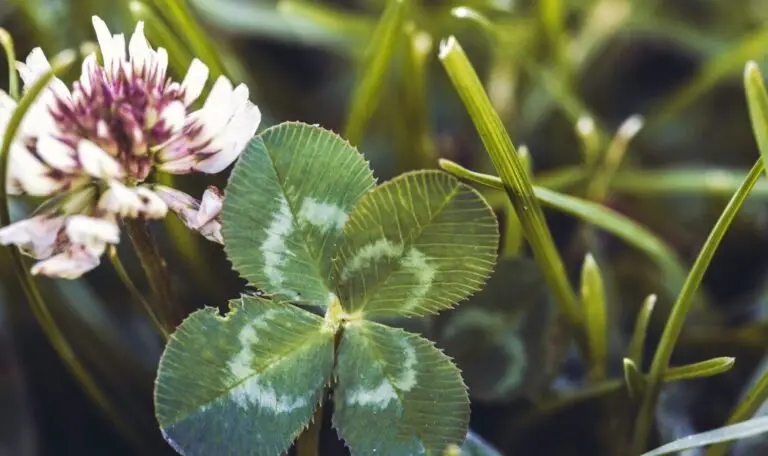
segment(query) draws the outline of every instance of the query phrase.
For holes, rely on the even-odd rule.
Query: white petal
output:
[[[38,78],[50,69],[50,65],[44,53],[40,47],[35,47],[27,57],[26,62],[17,62],[17,66],[20,76],[23,81],[25,86],[28,87],[34,83]]]
[[[17,66],[19,74],[23,82],[25,87],[31,86],[37,79],[50,70],[50,64],[41,48],[37,47],[32,50],[24,63],[17,61]],[[65,83],[54,76],[48,86],[57,96],[66,99],[70,97],[70,93]]]
[[[162,198],[150,189],[145,187],[137,187],[135,190],[142,201],[141,213],[147,218],[152,219],[160,219],[165,217],[168,210],[168,206]]]
[[[96,255],[81,246],[71,246],[66,250],[59,254],[37,263],[31,269],[32,275],[43,275],[53,277],[68,279],[76,279],[99,265],[101,254]]]
[[[50,256],[53,252],[59,232],[63,228],[65,219],[64,217],[52,217],[45,215],[41,215],[19,221],[0,229],[0,244],[7,245],[13,244],[18,246],[25,254],[38,259]]]
[[[80,163],[86,173],[93,177],[105,180],[122,177],[123,171],[119,162],[98,146],[92,142],[87,140],[80,140],[77,152]]]
[[[229,80],[223,76],[219,76],[203,106],[199,112],[200,116],[199,119],[203,126],[204,130],[200,137],[201,142],[218,134],[226,125],[230,119],[232,110],[233,94],[233,89]]]
[[[5,91],[0,90],[0,132],[4,132],[11,117],[17,105],[16,101],[11,98]],[[0,133],[0,139],[2,136]]]
[[[113,180],[109,184],[109,188],[100,198],[98,204],[99,209],[111,214],[115,214],[123,218],[136,218],[141,210],[142,204],[140,197],[134,190],[127,187],[121,183]]]
[[[197,164],[197,158],[193,155],[183,155],[178,158],[156,165],[156,168],[164,172],[172,174],[190,174]]]
[[[247,106],[243,112],[231,121],[220,137],[214,141],[217,145],[227,141],[220,151],[201,161],[195,165],[194,169],[197,171],[211,174],[220,172],[234,162],[242,152],[257,130],[261,120],[261,113],[258,107],[247,101]]]
[[[103,218],[99,218],[82,215],[72,215],[67,218],[66,227],[66,233],[71,243],[83,245],[89,252],[102,254],[107,243],[114,244],[119,243],[119,229],[117,225],[114,221]]]
[[[165,202],[170,209],[180,215],[185,222],[194,223],[200,202],[186,193],[166,186],[158,185],[154,185],[153,188],[155,194]]]
[[[113,37],[113,47],[112,49],[114,53],[113,58],[112,65],[110,68],[114,75],[120,68],[123,68],[123,64],[127,62],[126,55],[126,47],[125,38],[123,34],[115,34]],[[126,68],[130,71],[130,67]]]
[[[152,61],[154,53],[150,47],[144,35],[144,25],[143,21],[138,21],[134,32],[129,42],[129,51],[130,59],[133,64],[135,69],[139,71]]]
[[[157,49],[156,54],[155,67],[156,65],[156,83],[158,84],[162,83],[166,76],[167,69],[168,65],[168,56],[167,51],[161,47]]]
[[[109,30],[105,22],[100,17],[93,15],[92,20],[93,26],[96,34],[98,43],[100,48],[105,68],[109,68],[114,57],[115,53],[113,49],[114,45],[111,32]]]
[[[160,120],[164,122],[165,126],[170,130],[172,135],[175,135],[183,129],[186,121],[186,106],[180,101],[175,101],[168,104],[163,110],[160,115]]]
[[[203,62],[195,58],[192,62],[184,79],[181,86],[184,91],[184,102],[186,106],[191,105],[201,94],[209,75],[209,69]]]
[[[45,135],[38,138],[36,148],[37,152],[47,165],[53,168],[67,173],[71,173],[77,169],[77,161],[73,155],[74,151],[67,145],[52,136]]]
[[[33,196],[48,196],[54,193],[63,187],[66,183],[65,181],[51,177],[50,172],[51,170],[30,153],[24,146],[16,145],[11,150],[10,154],[9,173],[8,180],[15,180],[18,184],[23,193]]]
[[[83,60],[80,79],[79,79],[81,87],[89,96],[92,92],[93,88],[91,83],[91,79],[96,69],[97,65],[96,54],[90,54]]]

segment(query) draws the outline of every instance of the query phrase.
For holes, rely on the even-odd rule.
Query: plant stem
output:
[[[128,435],[135,438],[131,429],[125,423],[98,384],[79,360],[72,347],[47,306],[28,269],[24,262],[20,251],[13,247],[9,249],[14,269],[35,318],[54,349],[72,374],[82,386],[85,391],[118,427]],[[37,79],[35,83],[29,86],[10,117],[3,137],[0,152],[0,226],[5,227],[11,223],[6,183],[10,149],[22,121],[28,110],[56,74],[63,72],[74,62],[76,54],[70,50],[59,54],[51,61],[51,68]]]
[[[510,138],[504,128],[501,120],[493,108],[476,73],[460,45],[454,37],[450,37],[441,44],[439,57],[465,106],[502,181],[503,187],[516,211],[535,258],[541,266],[548,285],[552,290],[563,315],[578,334],[577,340],[583,339],[582,319],[576,294],[569,281],[564,264],[549,230],[542,210],[534,194],[533,186]]]
[[[133,245],[146,276],[154,297],[155,303],[158,309],[162,325],[168,333],[172,332],[182,319],[177,313],[172,291],[170,278],[166,268],[166,262],[162,257],[145,221],[141,220],[125,220],[125,229]]]
[[[130,278],[118,255],[115,246],[110,246],[109,253],[109,258],[116,273],[126,287],[136,300],[141,304],[151,321],[165,341],[168,341],[170,334],[161,322],[160,318],[155,311]]]
[[[765,168],[762,159],[758,159],[741,185],[728,203],[704,244],[690,271],[681,291],[671,311],[652,362],[647,379],[647,384],[643,395],[632,444],[632,454],[640,454],[646,446],[653,422],[653,413],[656,399],[660,391],[663,376],[668,366],[674,347],[683,327],[686,316],[694,300],[694,296],[702,281],[704,275],[720,243],[743,203]]]

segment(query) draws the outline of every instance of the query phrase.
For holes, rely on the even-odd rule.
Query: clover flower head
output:
[[[103,61],[100,65],[94,53],[83,59],[81,77],[70,87],[55,77],[28,110],[11,145],[7,180],[8,194],[50,198],[36,215],[0,229],[0,243],[18,245],[25,254],[41,260],[31,268],[33,273],[74,279],[97,266],[108,244],[119,243],[119,221],[127,218],[161,219],[170,210],[178,214],[184,223],[210,240],[221,243],[219,215],[223,193],[210,186],[200,201],[176,189],[148,184],[147,179],[153,170],[175,174],[220,172],[235,161],[257,129],[261,119],[260,110],[249,101],[248,88],[242,84],[236,87],[225,77],[218,77],[199,110],[191,106],[199,98],[208,79],[208,68],[195,58],[181,83],[167,76],[168,54],[164,48],[153,49],[144,36],[143,23],[139,22],[127,45],[122,34],[112,35],[103,21],[94,15],[93,22]],[[25,87],[29,87],[51,67],[41,49],[36,48],[17,67]],[[0,131],[5,131],[17,102],[0,90]]]

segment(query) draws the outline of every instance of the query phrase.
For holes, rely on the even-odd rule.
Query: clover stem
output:
[[[171,281],[166,267],[166,263],[161,254],[149,230],[146,222],[142,220],[125,220],[124,227],[133,245],[146,276],[154,298],[156,309],[165,332],[171,333],[181,321],[181,317],[176,314],[177,309],[171,288]]]
[[[109,250],[109,257],[115,272],[134,298],[140,303],[158,332],[166,342],[169,339],[170,333],[162,323],[156,311],[148,301],[147,301],[138,288],[133,282],[118,256],[116,246],[111,246]]]

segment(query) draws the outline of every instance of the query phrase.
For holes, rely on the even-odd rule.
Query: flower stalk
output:
[[[184,318],[180,308],[176,306],[171,286],[171,279],[164,260],[145,221],[132,219],[125,221],[124,228],[134,248],[148,281],[153,296],[154,308],[150,312],[155,315],[161,327],[161,333],[166,338]]]

